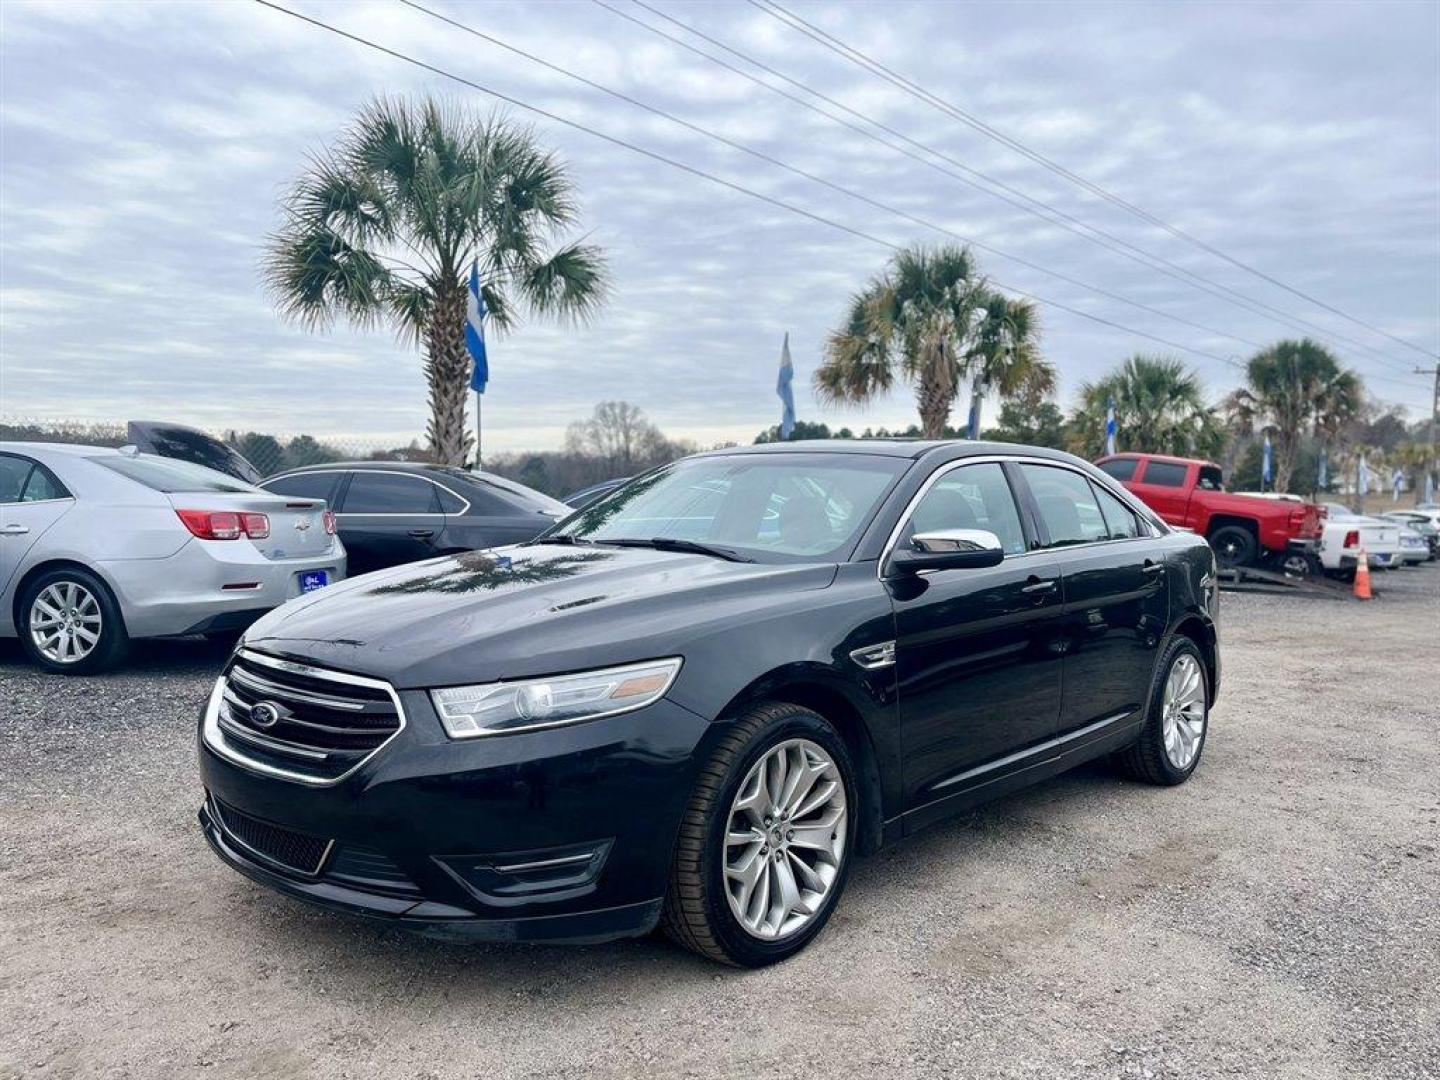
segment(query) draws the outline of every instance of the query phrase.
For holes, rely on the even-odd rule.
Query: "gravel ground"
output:
[[[783,966],[751,974],[718,969],[654,939],[583,948],[442,945],[320,913],[252,885],[213,858],[197,831],[192,717],[225,653],[198,641],[149,646],[119,675],[68,680],[39,677],[7,642],[0,653],[0,1077],[479,1077],[890,1076],[1081,1077],[1440,1077],[1440,669],[1440,566],[1381,574],[1374,604],[1227,594],[1223,602],[1225,683],[1200,772],[1182,789],[1152,790],[1090,767],[931,830],[859,864],[836,918],[809,951]]]

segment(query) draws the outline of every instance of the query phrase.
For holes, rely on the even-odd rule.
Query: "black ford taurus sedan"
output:
[[[719,961],[755,967],[791,956],[820,932],[838,901],[854,859],[937,819],[1105,754],[1148,783],[1179,785],[1198,767],[1219,677],[1214,560],[1203,539],[1172,530],[1097,469],[1064,453],[1001,444],[861,441],[777,444],[698,455],[647,473],[524,545],[443,557],[347,581],[284,605],[248,630],[202,712],[203,832],[221,858],[246,876],[301,899],[428,932],[501,940],[598,940],[645,933],[661,923],[682,944]]]

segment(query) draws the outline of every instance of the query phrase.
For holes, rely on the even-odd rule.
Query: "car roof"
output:
[[[695,456],[700,457],[765,454],[818,453],[883,456],[916,460],[932,456],[946,460],[973,457],[1004,455],[1019,455],[1072,463],[1090,464],[1066,452],[1030,445],[993,441],[973,440],[872,439],[853,439],[805,440],[789,442],[777,442],[715,449]]]
[[[1203,466],[1219,467],[1218,463],[1205,459],[1184,457],[1171,455],[1132,451],[1124,451],[1106,455],[1097,460],[1101,462],[1122,459],[1143,459],[1187,465],[1193,463],[1197,463]]]
[[[2,441],[0,445],[0,450],[31,453],[57,453],[88,457],[99,455],[116,454],[121,452],[118,448],[85,444],[29,441]]]

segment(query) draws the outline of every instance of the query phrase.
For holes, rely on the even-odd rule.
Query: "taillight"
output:
[[[336,520],[334,512],[327,509],[322,514],[322,522],[325,533],[333,536],[336,532]]]
[[[269,521],[266,515],[259,513],[240,513],[228,511],[213,511],[186,509],[175,511],[190,533],[198,538],[216,540],[233,540],[245,535],[255,539],[263,539],[269,536]]]
[[[1360,540],[1360,534],[1358,530],[1348,530],[1345,536],[1343,546],[1345,548],[1350,548],[1359,546]]]

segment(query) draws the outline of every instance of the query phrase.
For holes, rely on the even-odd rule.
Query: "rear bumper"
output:
[[[345,578],[346,552],[337,540],[326,551],[304,558],[268,560],[247,541],[206,541],[191,539],[173,555],[163,559],[129,559],[104,562],[97,567],[116,593],[130,637],[147,637],[177,635],[224,629],[241,629],[267,611],[300,594],[300,574],[325,569],[333,582]]]

